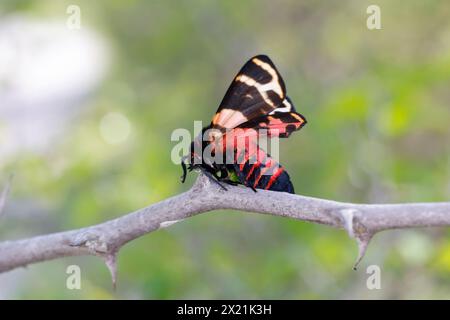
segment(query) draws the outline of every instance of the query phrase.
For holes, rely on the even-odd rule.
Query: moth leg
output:
[[[244,177],[237,164],[234,164],[234,168],[238,178],[241,184],[252,189],[255,193],[256,192],[258,191],[252,186],[247,183]]]
[[[181,162],[181,164],[183,172],[182,176],[180,178],[181,182],[184,183],[187,175],[187,170],[185,160],[187,159],[186,155],[185,157],[182,157]]]
[[[243,186],[247,186],[245,182],[245,180],[242,173],[239,169],[239,166],[237,164],[233,164],[233,166],[232,166],[236,174],[240,184],[245,185]]]
[[[227,178],[228,179],[221,180],[224,182],[228,184],[233,186],[237,186],[238,184],[238,183]]]
[[[220,176],[219,181],[221,181],[233,186],[237,186],[238,184],[237,182],[233,181],[229,178],[229,174],[227,170],[225,168],[221,168],[220,171]]]
[[[222,179],[221,181],[233,186],[236,186],[240,183],[238,183],[234,181],[233,181],[227,177],[227,178]]]
[[[218,179],[219,179],[216,174],[213,174],[206,169],[202,167],[199,167],[202,172],[210,179],[215,183],[221,187],[224,191],[227,191],[227,188],[220,183]]]
[[[224,168],[221,168],[220,171],[220,178],[224,180],[227,179],[228,179],[229,173],[228,175],[228,171]]]

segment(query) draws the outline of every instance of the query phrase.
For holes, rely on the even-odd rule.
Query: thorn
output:
[[[356,239],[358,246],[358,255],[356,260],[353,266],[353,270],[357,270],[359,264],[365,255],[368,245],[373,235],[374,234],[367,230],[361,231],[360,232],[359,228],[355,228],[355,223],[357,224],[359,222],[354,219],[358,212],[358,210],[351,208],[347,209],[341,209],[339,212],[344,220],[343,225],[350,237]]]
[[[4,188],[0,196],[0,218],[2,215],[3,211],[6,204],[6,200],[9,194],[10,190],[10,189],[14,175],[12,174],[11,173]]]
[[[359,264],[365,255],[367,249],[371,239],[373,235],[371,234],[364,234],[366,235],[360,237],[356,237],[356,238],[358,245],[358,256],[353,266],[353,270],[355,270],[356,271]]]
[[[107,267],[110,272],[112,280],[113,290],[116,291],[117,277],[117,252],[112,252],[114,253],[110,253],[105,256],[104,255],[104,260]]]

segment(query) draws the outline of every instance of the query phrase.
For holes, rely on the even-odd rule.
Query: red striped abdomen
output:
[[[263,189],[275,191],[282,191],[292,193],[294,193],[294,189],[288,174],[282,166],[256,145],[256,150],[247,149],[235,150],[235,156],[236,164],[232,167],[245,186],[257,189]]]

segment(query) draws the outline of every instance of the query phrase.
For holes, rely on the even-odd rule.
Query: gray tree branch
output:
[[[188,191],[118,218],[96,225],[80,229],[38,236],[21,240],[0,242],[0,272],[4,272],[33,263],[69,256],[92,255],[102,257],[111,272],[114,284],[116,277],[116,255],[120,248],[127,243],[141,236],[197,214],[219,209],[231,209],[279,216],[328,225],[333,227],[345,229],[349,235],[357,240],[359,245],[359,255],[355,266],[364,255],[367,245],[375,233],[390,229],[422,227],[437,227],[450,226],[450,202],[434,203],[386,204],[356,204],[339,202],[285,193],[260,190],[255,193],[250,188],[228,186],[228,192],[221,189],[204,176],[200,175],[192,188]]]

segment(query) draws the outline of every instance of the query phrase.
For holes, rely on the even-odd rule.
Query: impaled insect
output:
[[[183,157],[181,162],[183,170],[182,183],[187,175],[186,163],[188,159],[188,171],[199,169],[226,190],[225,186],[221,182],[227,183],[232,185],[241,184],[254,190],[261,189],[294,193],[294,189],[289,176],[285,169],[259,146],[257,142],[261,135],[284,138],[289,137],[291,133],[303,127],[308,122],[301,114],[297,113],[291,100],[287,97],[284,81],[271,60],[266,55],[259,55],[250,59],[242,68],[233,80],[209,126],[203,128],[202,133],[192,141],[189,155]],[[207,149],[209,153],[205,155]]]

